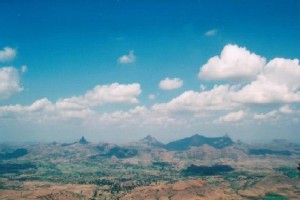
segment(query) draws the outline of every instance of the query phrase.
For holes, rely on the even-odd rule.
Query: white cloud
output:
[[[205,32],[205,36],[213,36],[217,34],[218,30],[216,29],[210,29],[212,30],[207,30],[209,31]]]
[[[85,117],[90,114],[93,114],[92,108],[98,106],[106,104],[125,103],[135,104],[139,103],[137,98],[141,93],[142,91],[140,87],[140,84],[136,83],[130,84],[124,84],[114,83],[109,85],[96,85],[93,89],[88,91],[82,96],[60,99],[56,102],[55,106],[58,111],[62,111],[61,113],[66,117]]]
[[[260,104],[273,103],[285,103],[300,102],[300,67],[298,58],[293,60],[280,58],[275,58],[268,63],[263,69],[256,79],[243,87],[236,95],[235,100],[244,103],[256,103]]]
[[[10,47],[4,47],[3,50],[0,50],[0,62],[5,62],[10,61],[14,59],[17,53],[16,54],[16,50]]]
[[[5,119],[10,119],[27,121],[38,122],[45,120],[46,121],[52,118],[56,118],[58,117],[54,115],[55,108],[53,104],[46,98],[41,99],[37,100],[30,105],[28,106],[24,106],[17,104],[16,105],[2,106],[0,108],[0,118]]]
[[[5,99],[10,97],[10,96],[23,90],[24,89],[20,86],[19,79],[19,74],[18,70],[13,67],[3,67],[1,68],[0,69],[0,99]]]
[[[177,78],[167,78],[169,77],[165,78],[165,79],[160,81],[159,86],[162,90],[171,90],[181,88],[183,84],[183,81],[181,79]]]
[[[47,124],[54,120],[60,125],[64,124],[72,126],[74,121],[77,124],[89,127],[89,125],[101,127],[107,126],[108,130],[117,127],[142,127],[142,131],[146,127],[153,127],[161,130],[162,127],[172,128],[180,126],[186,128],[192,127],[211,126],[212,122],[237,122],[247,119],[247,122],[258,123],[257,121],[287,120],[298,119],[299,111],[293,109],[299,108],[300,96],[300,71],[299,60],[295,59],[293,60],[281,58],[275,58],[268,62],[263,61],[263,66],[256,68],[252,66],[254,60],[261,61],[265,58],[252,54],[245,49],[232,45],[230,46],[236,50],[238,55],[234,55],[236,64],[234,65],[246,65],[255,68],[255,73],[243,73],[237,70],[235,76],[225,70],[233,70],[232,66],[227,66],[223,69],[224,76],[215,75],[216,79],[223,79],[223,77],[246,78],[241,82],[232,81],[211,87],[213,82],[205,85],[201,84],[199,89],[186,91],[166,102],[160,103],[154,103],[150,108],[139,104],[138,98],[142,91],[140,84],[136,83],[130,84],[122,84],[116,83],[104,85],[98,85],[91,89],[81,95],[66,98],[62,98],[52,102],[45,98],[40,99],[27,106],[18,105],[0,106],[0,123],[16,120],[35,123],[43,120]],[[22,90],[19,84],[19,75],[26,70],[12,68],[10,73],[1,71],[5,68],[0,68],[0,88],[3,88],[3,74],[17,74],[16,78],[6,78],[7,81],[16,80],[14,90],[8,89],[4,91],[15,91],[7,96]],[[182,87],[183,81],[178,78],[166,78],[160,82],[159,87],[166,89],[173,89]],[[262,113],[261,106],[256,104],[267,105],[273,109]],[[228,56],[221,55],[218,59],[224,63]],[[149,94],[148,99],[155,100],[155,94]],[[106,107],[102,106],[108,104],[121,104]],[[5,75],[4,77],[14,77],[10,75]],[[5,93],[0,93],[0,97]],[[242,64],[238,61],[241,60]]]
[[[266,59],[255,54],[250,52],[245,48],[234,45],[229,44],[224,47],[222,51],[220,56],[215,56],[209,59],[207,63],[201,67],[197,78],[203,79],[210,80],[228,80],[251,79],[255,77],[262,69],[266,62]]]
[[[121,64],[125,64],[134,63],[136,59],[136,55],[135,57],[134,52],[132,49],[129,53],[129,54],[121,56],[120,58],[119,56],[118,62]]]
[[[296,112],[297,111],[292,110],[289,105],[285,105],[277,109],[270,111],[266,113],[254,114],[253,118],[257,120],[269,120],[276,119],[283,115],[290,115]]]
[[[245,117],[246,113],[244,111],[240,110],[241,111],[231,112],[224,116],[220,117],[218,121],[221,122],[236,122],[241,120]]]
[[[123,121],[131,121],[134,119],[132,118],[138,117],[138,119],[139,119],[147,114],[148,111],[146,107],[142,106],[138,106],[128,111],[117,111],[110,113],[106,113],[102,114],[99,118],[100,121],[107,123],[111,123]]]
[[[271,111],[267,113],[263,114],[255,114],[253,117],[254,119],[259,120],[264,120],[268,119],[275,118],[278,116],[278,111],[276,110],[272,111]]]
[[[148,95],[148,99],[151,100],[155,100],[156,98],[157,97],[153,94],[149,94],[151,95]]]
[[[289,105],[285,105],[283,106],[278,110],[282,113],[287,114],[292,114],[294,112],[290,107]]]
[[[201,84],[201,91],[187,91],[169,101],[170,102],[155,104],[153,107],[154,110],[167,113],[190,112],[200,114],[204,111],[212,111],[232,110],[238,108],[250,108],[256,104],[270,104],[279,103],[281,104],[300,103],[300,67],[298,58],[293,60],[281,58],[274,58],[266,64],[265,59],[257,55],[252,54],[245,49],[232,45],[227,45],[224,49],[222,53],[228,54],[226,47],[232,48],[238,52],[235,59],[237,61],[242,60],[238,65],[245,62],[244,66],[251,66],[255,63],[257,63],[258,68],[254,70],[256,73],[248,73],[253,77],[246,82],[231,84],[224,84],[215,86],[213,89],[208,90]],[[293,112],[286,106],[275,112],[283,113]],[[225,70],[232,70],[228,66],[222,70],[224,70],[224,74],[228,74]],[[254,118],[264,118],[264,114],[259,114]],[[269,113],[266,117],[275,115],[273,113]],[[221,60],[227,56],[221,55]],[[246,56],[247,58],[243,60]]]
[[[109,85],[99,85],[95,86],[92,90],[88,91],[82,96],[67,98],[63,99],[59,99],[54,103],[50,102],[47,98],[40,99],[28,106],[14,105],[8,106],[4,106],[0,107],[0,116],[7,115],[14,115],[16,116],[25,115],[30,117],[35,116],[42,116],[47,119],[60,118],[81,118],[83,119],[94,114],[93,107],[102,105],[106,104],[119,103],[130,103],[134,104],[138,103],[137,95],[138,97],[141,92],[140,85],[136,83],[130,84],[124,84],[114,83]]]
[[[198,112],[210,110],[227,110],[236,107],[235,103],[231,101],[231,88],[227,85],[219,85],[221,86],[216,86],[212,89],[207,91],[198,92],[194,91],[187,91],[183,93],[179,96],[166,103],[156,104],[153,107],[154,110],[166,112],[180,112],[185,111],[194,112]]]
[[[56,106],[63,109],[80,109],[88,107],[92,107],[101,105],[109,103],[137,103],[139,102],[136,97],[140,95],[141,91],[140,84],[137,83],[124,85],[126,84],[113,83],[109,85],[99,85],[95,86],[92,90],[86,92],[83,96],[60,99],[56,102]]]
[[[144,128],[145,126],[150,125],[151,127],[154,125],[158,125],[165,126],[173,124],[171,125],[178,125],[182,124],[182,122],[171,117],[167,115],[161,115],[161,113],[148,109],[144,106],[136,106],[136,107],[127,111],[118,111],[110,113],[105,113],[101,115],[100,114],[99,120],[101,124],[103,124],[107,125],[116,123],[119,126],[140,126]]]

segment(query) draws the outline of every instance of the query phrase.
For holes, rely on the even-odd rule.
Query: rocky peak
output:
[[[140,140],[139,139],[139,143],[150,146],[155,146],[160,147],[164,145],[160,142],[154,137],[150,135],[147,135],[147,136]]]
[[[84,137],[83,135],[79,141],[79,144],[88,144],[88,142]]]

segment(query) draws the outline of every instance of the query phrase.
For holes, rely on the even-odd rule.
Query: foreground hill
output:
[[[184,181],[180,181],[173,184],[166,184],[164,183],[153,186],[140,187],[134,190],[129,194],[123,197],[122,200],[135,200],[146,199],[150,200],[154,199],[165,200],[200,200],[204,199],[208,200],[217,199],[242,199],[231,190],[225,191],[212,185],[207,184],[202,180],[186,180]]]
[[[165,146],[167,150],[178,151],[182,151],[187,150],[191,147],[198,147],[203,145],[206,144],[218,149],[222,149],[223,148],[231,145],[234,143],[231,139],[231,138],[227,136],[221,137],[217,137],[213,138],[202,136],[197,134],[193,135],[193,136],[182,139],[175,141],[169,143]]]

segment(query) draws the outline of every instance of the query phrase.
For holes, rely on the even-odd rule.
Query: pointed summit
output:
[[[223,137],[224,138],[230,138],[230,137],[228,133],[225,133]]]
[[[88,144],[88,142],[84,137],[83,135],[82,137],[79,141],[79,144],[84,144],[82,145],[87,144]]]
[[[140,144],[148,146],[161,147],[165,146],[164,145],[164,144],[160,142],[154,137],[150,135],[147,135],[147,136],[137,142]]]
[[[146,137],[141,140],[152,141],[157,141],[156,138],[152,137],[154,136],[148,135]]]

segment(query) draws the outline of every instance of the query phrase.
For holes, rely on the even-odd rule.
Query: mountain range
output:
[[[234,143],[230,137],[226,135],[222,137],[207,137],[197,134],[195,134],[195,135],[181,139],[164,144],[158,141],[157,139],[150,135],[148,135],[144,138],[134,143],[134,145],[141,146],[150,147],[154,147],[163,148],[170,151],[182,151],[190,149],[192,147],[199,147],[204,145],[208,145],[218,149],[221,149],[231,145],[234,144]]]
[[[231,145],[234,144],[230,137],[226,136],[226,135],[222,137],[217,137],[213,138],[207,137],[197,134],[195,134],[195,135],[175,141],[169,143],[165,145],[165,148],[168,150],[173,150],[180,151],[187,150],[191,147],[199,147],[206,144],[207,145],[211,146],[218,149],[222,149],[223,148]]]

